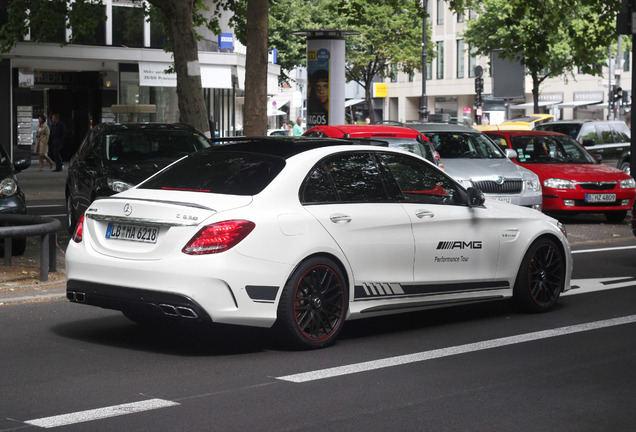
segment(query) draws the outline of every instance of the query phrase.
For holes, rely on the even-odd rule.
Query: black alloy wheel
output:
[[[344,321],[346,308],[346,290],[343,276],[338,266],[331,260],[327,258],[312,258],[302,263],[294,272],[285,286],[279,304],[277,330],[283,333],[284,341],[303,348],[322,348],[332,343],[340,332]]]
[[[531,245],[523,260],[515,283],[513,295],[516,305],[527,312],[542,312],[550,310],[557,302],[565,284],[565,274],[566,264],[564,254],[554,240],[547,238],[540,238]]]

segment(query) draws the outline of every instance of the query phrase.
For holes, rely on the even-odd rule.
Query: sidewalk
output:
[[[40,301],[46,298],[65,297],[66,280],[64,254],[68,241],[68,235],[58,235],[58,245],[56,265],[57,271],[48,273],[48,281],[40,281],[40,240],[38,236],[27,237],[27,245],[24,255],[11,257],[11,266],[4,265],[4,258],[0,256],[0,304]],[[24,193],[29,206],[36,205],[40,202],[53,200],[64,201],[64,188],[66,177],[66,172],[37,171],[38,165],[37,160],[32,160],[31,167],[17,175],[20,186]]]

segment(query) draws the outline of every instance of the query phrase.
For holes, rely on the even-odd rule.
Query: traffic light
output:
[[[612,89],[612,101],[615,102],[619,102],[622,97],[623,97],[622,92],[622,88],[620,87],[613,86]]]

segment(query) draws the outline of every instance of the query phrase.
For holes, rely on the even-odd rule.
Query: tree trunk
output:
[[[198,57],[197,41],[194,28],[193,15],[195,0],[149,0],[149,3],[161,10],[166,16],[166,25],[173,48],[174,66],[177,77],[177,90],[179,114],[179,121],[194,127],[210,137],[210,130],[207,111],[203,94],[201,79],[201,70]]]
[[[532,90],[533,98],[533,113],[537,114],[538,112],[539,114],[539,87],[540,83],[539,79],[538,74],[536,71],[532,71],[531,74],[533,86]]]
[[[248,0],[247,15],[247,45],[245,87],[244,122],[244,134],[249,136],[260,135],[265,135],[267,130],[267,83],[268,49],[268,0]]]

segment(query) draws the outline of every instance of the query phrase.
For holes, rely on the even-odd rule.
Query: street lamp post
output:
[[[422,23],[422,79],[421,102],[419,112],[419,120],[422,122],[427,122],[429,113],[428,108],[428,104],[426,90],[427,68],[427,11],[428,7],[427,6],[428,0],[422,0],[422,5],[424,12]]]

